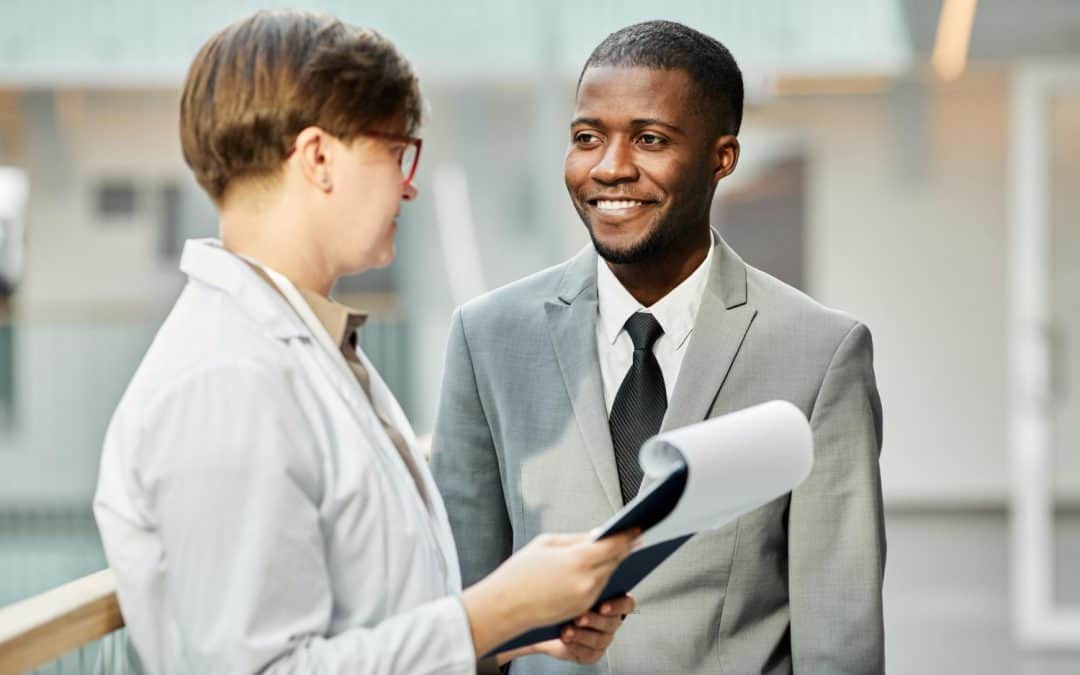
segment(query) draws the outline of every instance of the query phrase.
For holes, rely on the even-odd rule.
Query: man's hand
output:
[[[590,612],[577,617],[570,625],[563,628],[560,638],[541,643],[500,655],[499,664],[529,654],[544,654],[560,660],[572,661],[581,664],[592,664],[598,661],[612,642],[615,633],[621,626],[625,617],[634,611],[635,605],[634,599],[630,595],[603,602],[597,613]]]
[[[636,528],[594,541],[591,534],[541,534],[504,562],[492,573],[463,592],[461,597],[471,629],[474,647],[478,658],[505,641],[530,629],[583,617],[597,602],[600,594],[617,567],[635,548],[640,530]]]

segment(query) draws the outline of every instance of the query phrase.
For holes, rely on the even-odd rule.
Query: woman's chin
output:
[[[380,269],[388,267],[393,262],[396,257],[396,246],[392,237],[391,237],[386,247],[380,252],[378,264],[376,266]]]
[[[391,265],[396,256],[396,251],[393,243],[386,249],[369,258],[364,266],[364,270],[377,269],[383,269]]]

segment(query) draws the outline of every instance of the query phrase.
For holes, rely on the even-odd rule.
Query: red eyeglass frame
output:
[[[371,130],[357,132],[357,135],[404,143],[415,146],[416,150],[416,156],[414,160],[408,176],[404,176],[404,184],[411,185],[416,173],[419,163],[422,146],[422,138]],[[285,154],[286,160],[295,153],[296,149],[295,144]]]

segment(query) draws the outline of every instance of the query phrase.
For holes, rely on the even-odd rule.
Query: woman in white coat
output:
[[[444,509],[405,416],[355,341],[363,316],[327,299],[336,278],[391,263],[399,204],[417,197],[412,182],[421,142],[411,137],[420,120],[420,92],[408,62],[380,35],[324,16],[298,12],[262,12],[230,26],[208,40],[190,67],[181,104],[181,140],[185,159],[219,210],[222,240],[188,241],[180,264],[189,281],[138,369],[108,428],[94,508],[110,565],[117,575],[119,600],[140,665],[154,673],[472,673],[498,666],[482,656],[528,628],[578,617],[560,638],[525,650],[580,662],[596,662],[634,602],[628,597],[609,602],[597,613],[588,613],[612,570],[632,550],[634,532],[593,543],[587,535],[544,536],[535,540],[480,583],[462,591],[455,549]]]

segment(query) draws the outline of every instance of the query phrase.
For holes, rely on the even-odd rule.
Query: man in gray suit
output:
[[[639,609],[627,619],[599,666],[579,666],[529,656],[512,664],[518,673],[874,673],[883,671],[884,649],[881,591],[886,550],[878,465],[882,425],[868,328],[743,262],[709,227],[710,206],[717,183],[736,169],[743,83],[737,65],[720,42],[677,23],[650,21],[617,31],[596,48],[583,69],[565,165],[566,186],[594,244],[570,260],[471,301],[454,313],[433,449],[433,468],[449,512],[467,585],[482,577],[538,533],[581,530],[602,523],[636,493],[642,475],[631,459],[646,436],[778,398],[792,402],[808,416],[815,439],[813,473],[795,490],[721,529],[695,535],[636,588]]]

